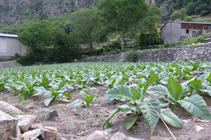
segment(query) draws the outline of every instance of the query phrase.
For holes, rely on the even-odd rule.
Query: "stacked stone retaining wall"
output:
[[[16,67],[20,67],[23,66],[15,61],[9,61],[7,62],[0,62],[0,68],[7,68]]]
[[[162,49],[158,49],[146,51],[136,51],[138,52],[138,56],[137,61],[142,62],[160,61],[164,62],[169,61],[188,61],[192,60],[207,61],[211,61],[211,42],[204,44],[197,44],[179,47]],[[85,62],[127,62],[127,55],[130,53],[128,52],[120,54],[103,55],[105,56],[91,57],[85,58],[80,61]]]

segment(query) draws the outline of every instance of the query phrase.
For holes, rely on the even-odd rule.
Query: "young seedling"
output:
[[[85,101],[82,101],[78,99],[73,102],[70,107],[70,111],[71,110],[81,105],[82,103],[85,107],[89,107],[90,103],[95,100],[95,95],[88,95],[86,92],[82,91],[80,93],[84,100]]]

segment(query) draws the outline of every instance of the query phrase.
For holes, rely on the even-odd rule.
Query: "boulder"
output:
[[[18,125],[20,129],[20,130],[22,133],[28,131],[29,127],[33,124],[36,119],[36,116],[32,115],[17,115],[18,121]]]
[[[127,136],[124,134],[120,132],[116,132],[111,138],[111,140],[128,140]]]
[[[41,130],[41,137],[45,140],[57,140],[58,134],[57,133],[57,129],[53,127],[46,127],[42,129]]]
[[[10,137],[12,140],[21,140],[21,133],[19,128],[17,124],[15,129],[12,133]]]
[[[128,140],[145,140],[143,139],[136,138],[130,137],[128,137]]]
[[[109,140],[105,135],[103,131],[95,130],[97,131],[95,131],[87,137],[87,140]]]
[[[22,139],[25,135],[26,136],[30,139],[34,137],[35,138],[39,137],[41,134],[41,129],[37,129],[29,131],[28,131],[22,134]]]
[[[17,125],[18,121],[17,119],[4,112],[0,110],[0,140],[7,140],[10,136],[12,132],[13,132]]]
[[[59,117],[57,111],[55,110],[51,111],[49,111],[46,116],[45,119],[46,120],[48,120],[55,117]]]
[[[31,125],[32,126],[28,129],[32,130],[37,129],[42,129],[43,128],[42,124],[35,124]]]
[[[0,110],[4,111],[5,112],[9,112],[9,113],[17,115],[24,114],[22,111],[11,105],[3,101],[0,101]]]

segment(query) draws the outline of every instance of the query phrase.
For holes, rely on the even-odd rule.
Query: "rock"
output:
[[[116,132],[111,138],[110,140],[127,140],[128,139],[126,135],[120,132]]]
[[[28,129],[32,130],[37,129],[42,129],[43,128],[42,124],[35,124],[31,125],[32,126]]]
[[[57,111],[55,110],[51,111],[49,111],[46,116],[45,119],[46,120],[48,120],[55,117],[59,117]]]
[[[9,113],[17,115],[24,114],[22,111],[11,105],[3,101],[0,101],[0,110],[4,111],[5,112],[9,112]]]
[[[150,137],[150,140],[158,140],[158,137],[157,136],[154,136]]]
[[[16,127],[18,122],[19,121],[15,118],[4,112],[0,110],[0,140],[7,140]]]
[[[35,104],[33,103],[31,103],[27,105],[26,108],[27,110],[32,109],[33,109],[37,108]]]
[[[25,136],[20,139],[22,140],[29,140],[28,136],[26,134]]]
[[[95,131],[87,137],[87,140],[109,140],[105,135],[103,132],[104,131],[95,130],[97,131]]]
[[[196,129],[197,133],[198,132],[204,129],[203,127],[195,125]]]
[[[41,130],[41,135],[44,140],[57,140],[58,134],[57,133],[57,129],[53,127],[46,127],[42,129]]]
[[[38,140],[40,139],[34,137],[29,140]]]
[[[20,129],[20,130],[22,133],[27,131],[32,124],[33,124],[36,119],[36,116],[32,115],[17,115],[18,121],[18,125]]]
[[[17,124],[16,127],[14,131],[12,133],[10,137],[12,138],[10,139],[21,140],[21,135],[20,130]]]
[[[56,140],[67,140],[65,138],[61,137]]]
[[[135,138],[131,137],[127,137],[129,138],[126,140],[145,140],[143,139]]]
[[[36,129],[34,130],[28,131],[23,134],[22,133],[22,137],[27,136],[28,138],[32,138],[35,137],[36,138],[40,136],[41,134],[41,129]]]

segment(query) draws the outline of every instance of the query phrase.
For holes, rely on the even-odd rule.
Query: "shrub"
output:
[[[138,57],[138,53],[134,51],[130,52],[127,56],[127,61],[132,62],[137,62]]]

